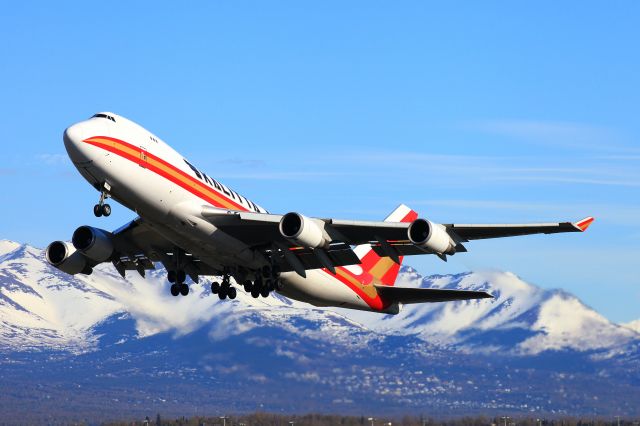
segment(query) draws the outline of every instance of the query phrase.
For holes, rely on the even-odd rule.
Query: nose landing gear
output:
[[[109,192],[111,188],[109,184],[105,183],[102,186],[100,198],[98,204],[95,205],[93,209],[94,215],[97,217],[105,216],[106,217],[110,216],[111,212],[111,206],[104,201],[109,197]]]

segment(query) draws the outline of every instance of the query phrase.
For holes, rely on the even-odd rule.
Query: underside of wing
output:
[[[414,304],[417,303],[429,303],[451,301],[477,299],[494,298],[490,294],[480,291],[437,289],[413,288],[390,286],[375,286],[378,293],[383,300],[388,303]]]
[[[405,222],[361,221],[309,218],[293,213],[285,215],[231,211],[219,209],[203,205],[202,216],[220,229],[251,247],[269,244],[275,242],[295,247],[302,246],[295,242],[295,238],[288,238],[283,235],[280,226],[281,222],[289,215],[299,216],[302,221],[309,222],[309,227],[304,229],[313,229],[319,231],[318,239],[323,238],[329,241],[338,241],[352,246],[374,242],[378,238],[388,240],[406,240],[409,223]],[[307,224],[299,223],[302,227]]]
[[[149,226],[142,218],[137,218],[112,233],[112,239],[114,250],[111,261],[123,277],[126,270],[135,270],[144,277],[146,270],[155,269],[154,263],[159,262],[168,270],[173,269],[176,261],[174,257],[176,246]],[[219,272],[212,269],[189,253],[182,253],[181,265],[196,282],[199,275],[211,275]]]
[[[548,223],[518,224],[448,224],[444,225],[451,235],[459,236],[462,241],[527,235],[538,234],[549,234],[569,232],[584,232],[591,224],[594,220],[591,216],[574,223],[570,222]]]

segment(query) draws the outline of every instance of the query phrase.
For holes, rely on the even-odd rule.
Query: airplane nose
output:
[[[84,152],[85,150],[83,141],[85,137],[85,132],[82,124],[78,123],[68,127],[63,134],[63,138],[66,150],[73,162],[84,162],[89,160]]]

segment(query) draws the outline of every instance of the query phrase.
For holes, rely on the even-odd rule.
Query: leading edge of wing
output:
[[[429,303],[451,301],[479,299],[494,298],[489,293],[482,291],[456,290],[444,289],[422,288],[414,288],[390,286],[380,286],[376,285],[376,289],[383,300],[388,303],[400,303],[404,304],[423,303]]]

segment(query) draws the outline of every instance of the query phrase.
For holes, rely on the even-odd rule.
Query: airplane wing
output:
[[[145,277],[145,271],[155,269],[154,262],[160,262],[167,270],[171,269],[173,252],[175,249],[175,245],[148,226],[142,218],[138,217],[112,233],[112,242],[114,246],[114,253],[112,257],[112,263],[123,278],[126,270],[136,270],[141,276]],[[186,265],[185,272],[191,276],[196,283],[198,275],[208,275],[218,273],[188,253],[189,261]]]
[[[571,232],[584,232],[591,224],[595,220],[592,216],[576,222],[545,223],[529,224],[443,224],[448,233],[457,244],[455,248],[455,252],[466,252],[467,250],[462,243],[474,240],[538,234],[549,234]],[[419,255],[427,253],[424,249],[407,241],[396,241],[388,243],[399,256],[415,255]],[[383,248],[381,244],[374,244],[372,246],[373,250],[380,256],[384,256],[389,251]],[[438,255],[441,259],[446,261],[446,256]]]
[[[552,223],[522,224],[452,224],[444,225],[450,232],[460,237],[465,241],[473,240],[537,234],[548,234],[568,232],[584,232],[591,224],[595,220],[591,216],[574,223],[570,222]]]
[[[284,215],[233,211],[204,206],[202,213],[204,218],[225,232],[252,247],[274,243],[282,244],[292,247],[299,247],[281,234],[278,227]],[[339,241],[349,245],[358,245],[376,241],[376,236],[386,240],[406,240],[409,223],[403,222],[365,221],[352,221],[329,219],[323,219],[311,218],[315,221],[322,222],[324,230],[333,241]]]
[[[446,256],[434,252],[412,243],[408,237],[409,222],[359,221],[311,218],[320,226],[325,236],[331,241],[343,243],[337,246],[345,254],[349,252],[348,247],[369,243],[379,256],[389,257],[398,262],[399,256],[425,254],[437,254],[446,261]],[[315,259],[314,250],[305,248],[282,235],[279,228],[283,215],[230,211],[204,206],[202,210],[202,216],[220,229],[251,247],[274,246],[280,249],[298,250],[308,255],[311,260]],[[521,224],[446,224],[442,225],[455,244],[455,252],[464,252],[468,250],[461,244],[472,240],[536,234],[547,234],[569,232],[584,232],[594,219],[589,217],[575,223],[569,222]],[[335,266],[347,265],[352,260],[359,263],[353,256],[343,256],[343,260],[333,264]],[[318,267],[327,266],[317,260],[312,264]],[[330,255],[333,247],[329,246],[326,250]]]
[[[389,286],[375,286],[378,293],[385,302],[394,303],[410,304],[417,303],[426,303],[450,301],[475,299],[494,298],[490,294],[480,291],[457,290],[424,288],[412,288]]]

